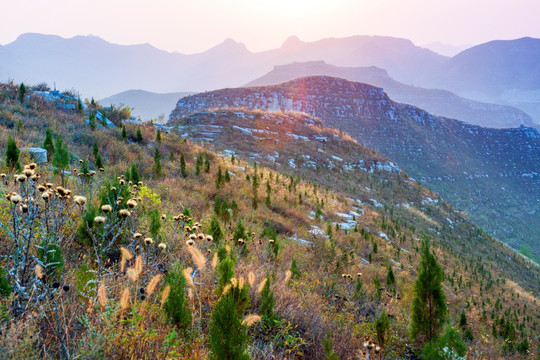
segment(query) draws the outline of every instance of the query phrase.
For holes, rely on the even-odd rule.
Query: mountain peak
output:
[[[293,49],[305,43],[301,40],[295,35],[292,35],[287,38],[287,39],[283,44],[281,47],[281,48],[286,49]]]

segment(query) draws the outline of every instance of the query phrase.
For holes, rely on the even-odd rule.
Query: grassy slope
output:
[[[218,195],[239,205],[230,223],[222,222],[229,240],[237,220],[241,219],[252,236],[248,237],[248,253],[243,255],[233,246],[237,257],[236,274],[246,277],[250,270],[256,274],[258,283],[267,272],[275,274],[276,311],[282,320],[270,333],[255,325],[251,330],[250,352],[254,358],[291,357],[322,358],[321,338],[326,333],[332,334],[336,351],[343,359],[353,358],[360,347],[363,335],[373,335],[375,316],[386,310],[393,318],[385,352],[389,358],[402,356],[408,340],[407,323],[418,259],[416,239],[424,232],[433,239],[434,249],[447,274],[444,285],[452,322],[457,321],[459,311],[465,310],[475,335],[470,349],[496,357],[501,356],[501,339],[491,335],[492,316],[503,316],[504,312],[525,330],[518,332],[519,337],[532,335],[532,349],[536,349],[534,335],[538,330],[538,271],[485,235],[444,202],[422,205],[422,198],[437,196],[426,189],[388,172],[351,174],[349,184],[358,183],[371,189],[368,195],[358,195],[363,201],[364,215],[357,219],[359,228],[369,227],[373,237],[352,231],[333,230],[333,243],[323,236],[308,233],[313,225],[325,229],[327,220],[340,220],[339,214],[355,209],[350,198],[359,188],[332,187],[333,180],[342,178],[338,171],[324,178],[325,170],[318,173],[287,171],[304,178],[291,188],[290,179],[268,168],[258,168],[262,183],[258,192],[259,208],[252,210],[252,187],[245,175],[254,175],[254,168],[244,160],[231,161],[201,146],[174,135],[162,134],[162,144],[154,143],[155,131],[152,127],[142,127],[143,145],[121,142],[118,130],[106,129],[92,131],[84,125],[82,116],[59,111],[50,105],[34,99],[22,106],[12,99],[13,89],[3,89],[0,104],[0,114],[4,128],[0,136],[0,146],[4,149],[8,133],[15,136],[20,147],[41,144],[47,126],[65,136],[73,156],[72,167],[78,166],[77,158],[91,158],[91,147],[97,139],[107,170],[96,179],[91,189],[82,186],[77,178],[69,179],[69,187],[76,193],[92,193],[104,179],[124,173],[127,165],[136,163],[150,189],[160,195],[161,204],[143,202],[148,209],[141,208],[138,231],[148,232],[147,212],[155,208],[168,216],[161,231],[169,249],[163,260],[166,266],[177,258],[187,266],[193,266],[191,257],[187,254],[184,235],[175,229],[170,218],[187,205],[206,231],[213,211],[213,199]],[[130,282],[121,274],[111,279],[107,312],[74,296],[64,297],[64,310],[70,320],[68,345],[73,352],[87,358],[125,356],[164,358],[162,344],[171,331],[158,308],[134,300],[134,311],[147,314],[139,324],[129,312],[122,323],[117,310],[120,291]],[[180,339],[169,348],[188,358],[203,358],[207,356],[207,322],[216,297],[212,291],[216,274],[209,268],[196,277],[195,295],[190,303],[194,314],[194,339],[188,344]],[[2,331],[3,343],[11,336],[18,338],[4,350],[28,357],[33,353],[40,357],[57,357],[58,342],[48,331],[46,312],[19,322],[8,331]],[[66,258],[63,282],[75,284],[74,271],[83,263],[92,264],[88,249],[78,243],[74,228],[78,224],[76,216],[67,231],[72,237],[63,250]],[[276,259],[271,258],[266,239],[260,244],[262,229],[272,223],[277,230],[282,247]],[[388,266],[393,266],[397,279],[397,297],[383,289],[380,299],[374,284],[374,278],[384,284]],[[156,180],[152,174],[154,145],[163,153],[163,176]],[[206,151],[211,164],[209,173],[194,174],[196,155]],[[298,262],[302,276],[287,283],[282,279],[293,258]],[[218,166],[233,173],[230,182],[216,190],[215,181]],[[362,273],[363,295],[357,298],[354,282],[340,275]],[[311,220],[308,215],[316,209],[316,200],[324,200],[323,220]],[[342,145],[360,151],[362,156],[385,160],[378,155],[347,141]],[[188,178],[181,178],[178,159],[181,153],[186,157]],[[268,179],[272,189],[270,208],[264,206],[265,184]],[[407,210],[396,206],[389,200],[397,196],[400,202],[415,203]],[[315,243],[313,247],[288,239],[291,234]],[[258,296],[252,291],[253,302],[248,312],[258,312]],[[388,204],[383,209],[370,204],[369,197]],[[127,126],[130,139],[135,139],[136,127]],[[24,128],[19,133],[12,127],[20,119]],[[444,224],[446,216],[454,222],[454,230]],[[216,244],[198,243],[214,252]],[[58,181],[42,166],[47,179]],[[388,234],[389,242],[378,236],[379,231]],[[502,310],[495,307],[496,298],[503,304]],[[367,259],[371,252],[372,262],[367,265],[361,258]],[[167,159],[171,150],[176,157],[172,162]],[[3,244],[0,248],[2,254],[8,249]],[[83,327],[82,318],[87,319],[87,325]],[[379,251],[372,252],[375,242]],[[481,318],[485,308],[487,318]]]

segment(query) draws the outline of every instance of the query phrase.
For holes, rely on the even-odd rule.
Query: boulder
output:
[[[21,148],[20,150],[22,154],[27,153],[28,153],[33,160],[38,163],[42,163],[47,162],[47,150],[39,147],[30,147],[26,148]]]

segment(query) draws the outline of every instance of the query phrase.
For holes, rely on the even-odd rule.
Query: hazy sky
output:
[[[50,0],[0,0],[0,44],[9,43],[22,33],[35,32],[61,35],[65,37],[93,34],[115,43],[123,44],[150,43],[161,49],[190,53],[202,51],[229,38],[245,43],[250,50],[259,51],[280,46],[289,35],[296,35],[307,42],[327,37],[341,37],[353,35],[387,35],[407,38],[420,45],[438,41],[455,45],[475,44],[495,39],[511,39],[525,36],[540,37],[540,0],[285,0]]]

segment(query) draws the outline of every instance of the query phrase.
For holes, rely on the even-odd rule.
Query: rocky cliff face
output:
[[[531,239],[540,239],[540,222],[538,215],[540,203],[540,136],[536,130],[531,128],[491,129],[471,125],[455,120],[434,116],[423,110],[412,106],[393,102],[382,89],[368,85],[325,76],[315,76],[302,78],[273,86],[221,90],[192,96],[181,99],[170,116],[171,120],[182,117],[202,109],[240,107],[270,111],[292,111],[306,113],[319,118],[328,126],[345,131],[361,143],[374,149],[393,160],[412,177],[430,186],[451,202],[468,212],[474,220],[500,238],[517,247]]]

